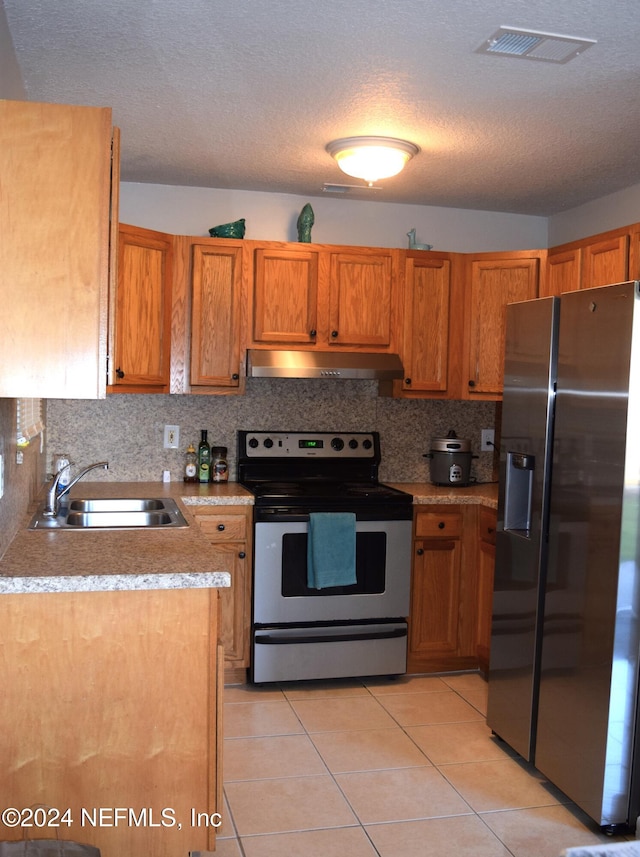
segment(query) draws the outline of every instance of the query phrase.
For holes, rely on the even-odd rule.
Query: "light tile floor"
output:
[[[233,686],[225,687],[225,730],[224,755],[225,807],[216,852],[221,857],[383,857],[557,857],[564,848],[612,841],[563,795],[491,734],[485,723],[487,684],[478,673],[356,681],[309,682],[257,687]]]

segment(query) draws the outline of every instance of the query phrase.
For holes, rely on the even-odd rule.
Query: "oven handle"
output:
[[[407,636],[407,627],[402,627],[388,631],[348,633],[333,635],[318,634],[282,637],[265,634],[256,635],[254,640],[255,644],[276,645],[285,645],[293,643],[312,643],[335,642],[387,639],[403,637]]]

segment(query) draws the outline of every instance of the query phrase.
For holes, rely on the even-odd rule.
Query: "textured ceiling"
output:
[[[29,100],[111,106],[122,135],[121,172],[124,181],[320,195],[324,183],[358,183],[342,174],[324,148],[335,137],[370,134],[407,138],[422,149],[400,176],[380,182],[381,190],[352,190],[346,198],[522,213],[547,216],[640,182],[640,155],[637,132],[640,127],[640,17],[637,0],[417,0],[69,0],[4,0],[5,30],[15,55],[13,69]],[[598,43],[565,65],[477,54],[474,50],[502,24],[594,39]],[[3,70],[0,97],[20,97],[7,90],[11,75]]]

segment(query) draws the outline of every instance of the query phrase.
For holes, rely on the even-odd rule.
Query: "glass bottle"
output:
[[[210,460],[211,456],[210,449],[207,438],[208,433],[207,430],[201,430],[201,440],[198,447],[198,481],[201,483],[208,483],[210,480]]]
[[[228,481],[228,472],[227,451],[227,447],[211,447],[211,481],[218,483]]]

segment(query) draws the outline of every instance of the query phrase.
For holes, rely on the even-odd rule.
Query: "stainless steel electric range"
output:
[[[377,432],[288,432],[244,431],[238,432],[238,481],[255,495],[251,678],[255,683],[308,679],[402,674],[406,671],[407,625],[410,592],[412,496],[379,482],[380,442]],[[310,569],[324,565],[328,577],[310,579]],[[353,568],[349,568],[348,549],[351,544]],[[331,563],[340,563],[340,571],[335,573]]]

